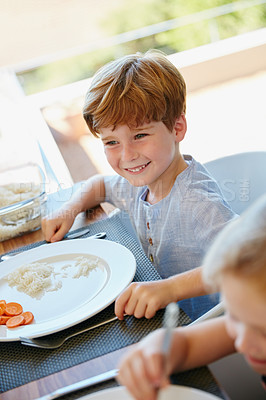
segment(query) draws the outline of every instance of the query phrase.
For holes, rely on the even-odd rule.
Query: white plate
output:
[[[206,392],[196,389],[188,387],[182,386],[173,385],[169,385],[166,389],[160,392],[160,400],[221,400],[218,397]],[[124,387],[119,386],[109,389],[101,390],[96,393],[84,396],[79,398],[79,400],[133,400],[133,398]]]
[[[18,302],[22,305],[24,310],[33,312],[35,318],[32,324],[9,329],[4,325],[0,325],[0,341],[18,341],[20,336],[27,337],[37,337],[56,332],[72,326],[98,313],[112,303],[123,290],[133,279],[136,269],[136,262],[132,253],[125,247],[112,241],[87,238],[87,239],[69,240],[41,246],[24,252],[0,263],[0,297],[8,302]],[[103,261],[103,267],[92,270],[88,277],[81,277],[75,280],[71,276],[62,279],[62,288],[53,292],[46,292],[43,297],[37,299],[19,291],[14,287],[10,287],[5,278],[9,273],[22,265],[36,261],[48,261],[53,264],[55,271],[60,270],[61,266],[71,263],[76,257],[90,254],[100,257]]]

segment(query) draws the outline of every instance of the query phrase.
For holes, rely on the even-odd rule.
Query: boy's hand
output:
[[[165,364],[164,356],[161,351],[162,346],[163,330],[157,330],[145,338],[136,345],[131,352],[127,353],[120,363],[119,368],[118,380],[120,384],[125,385],[134,398],[138,400],[148,399],[153,400],[157,399],[158,389],[167,386],[169,383],[168,375],[167,371],[170,370],[170,363]]]
[[[73,224],[75,217],[70,212],[62,210],[58,210],[46,216],[42,220],[42,229],[46,242],[53,242],[60,241],[69,230]]]
[[[115,306],[115,313],[121,321],[123,318],[124,314],[133,315],[137,318],[145,317],[149,319],[153,317],[159,309],[164,308],[171,302],[176,301],[174,292],[172,286],[172,280],[166,279],[161,281],[143,282],[135,282],[125,289],[120,296],[116,299]]]

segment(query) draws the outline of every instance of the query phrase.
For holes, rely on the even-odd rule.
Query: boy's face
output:
[[[223,278],[221,288],[227,312],[227,329],[228,333],[234,340],[236,350],[244,355],[247,361],[254,370],[260,374],[266,375],[266,293],[260,288],[253,281],[246,277],[240,277],[227,273]]]
[[[148,185],[151,191],[163,179],[164,185],[166,190],[172,177],[176,172],[175,162],[179,154],[179,149],[178,142],[182,140],[181,136],[177,131],[176,126],[180,127],[185,122],[183,114],[178,120],[172,131],[169,131],[167,127],[161,122],[151,122],[135,128],[131,128],[126,125],[119,125],[114,130],[110,127],[101,129],[100,134],[101,139],[104,145],[105,152],[108,162],[115,171],[129,181],[133,186],[143,186]]]

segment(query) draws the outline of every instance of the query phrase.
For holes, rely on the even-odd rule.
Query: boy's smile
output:
[[[136,128],[131,128],[126,125],[120,125],[114,128],[110,127],[101,129],[100,136],[104,146],[106,156],[109,163],[116,173],[122,176],[135,186],[148,186],[149,190],[156,202],[165,197],[170,191],[173,185],[177,175],[185,169],[187,165],[179,153],[179,142],[183,139],[186,129],[185,116],[182,114],[171,131],[161,122],[152,121]]]
[[[134,168],[125,168],[125,170],[131,173],[136,174],[142,171],[150,164],[150,160],[149,162],[143,165],[138,166]]]

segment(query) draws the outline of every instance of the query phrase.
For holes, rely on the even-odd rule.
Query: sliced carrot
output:
[[[15,316],[20,315],[23,311],[23,310],[22,306],[18,303],[14,302],[11,302],[6,304],[5,311],[4,313],[9,316]]]
[[[11,317],[7,316],[0,316],[0,325],[5,325],[6,323]]]
[[[6,307],[6,305],[2,303],[0,303],[0,316],[4,314]]]
[[[21,315],[25,318],[24,325],[30,324],[33,320],[34,318],[34,314],[33,316],[32,312],[28,311],[24,312]]]
[[[29,311],[23,312],[23,308],[22,305],[16,302],[12,302],[6,303],[6,301],[4,300],[0,300],[0,325],[5,325],[9,328],[14,328],[21,325],[25,325],[29,324],[33,321],[34,317],[33,313]]]
[[[14,328],[19,326],[23,324],[24,324],[25,320],[25,319],[22,315],[19,315],[12,317],[6,322],[6,326],[9,328]]]

